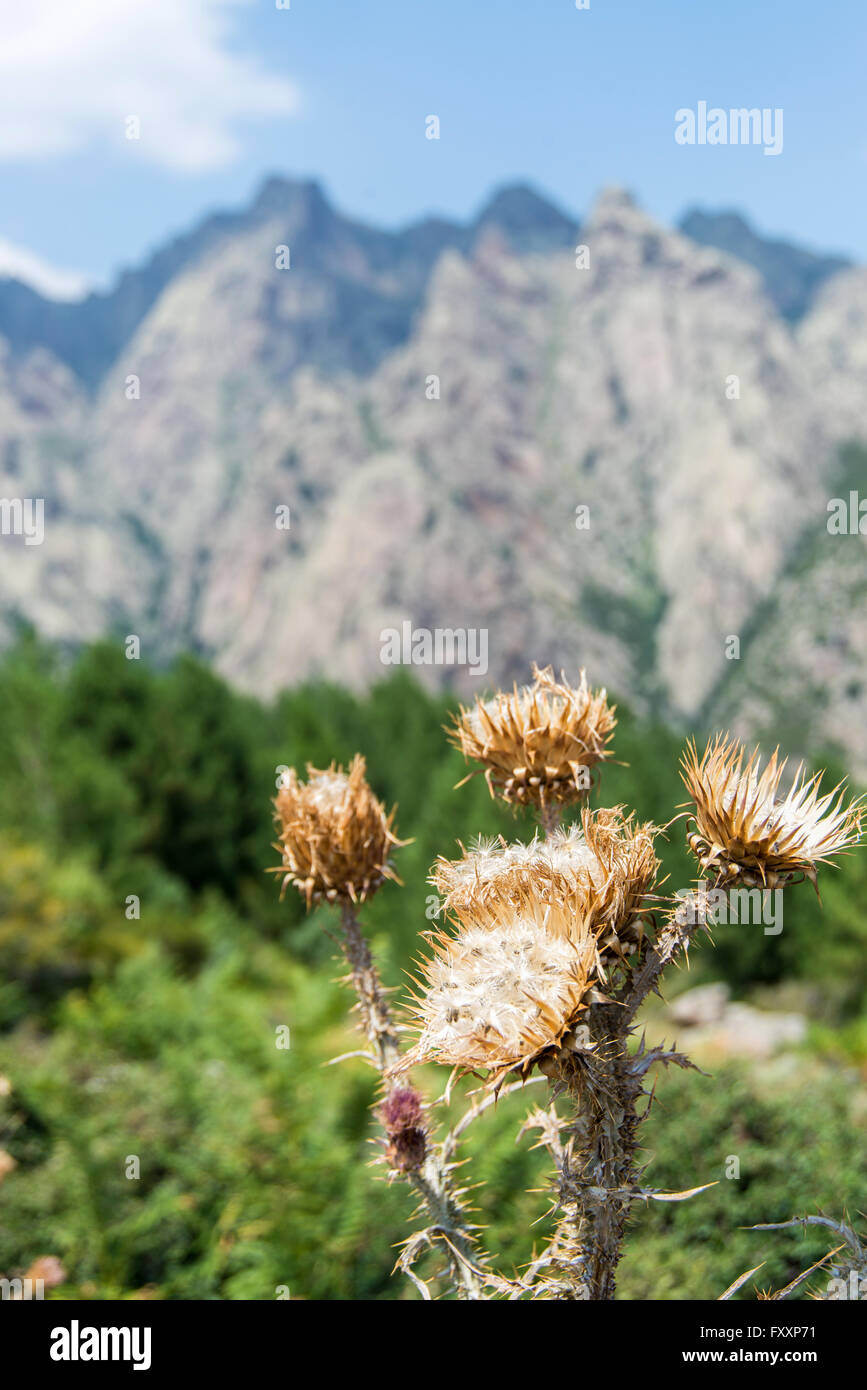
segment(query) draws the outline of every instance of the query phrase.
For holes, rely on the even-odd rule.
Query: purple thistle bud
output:
[[[386,1156],[391,1168],[403,1172],[415,1171],[423,1164],[426,1154],[426,1133],[422,1128],[412,1127],[402,1129],[393,1134],[386,1150]]]
[[[380,1105],[380,1116],[388,1137],[386,1157],[391,1168],[403,1172],[409,1172],[418,1169],[425,1160],[427,1138],[423,1120],[422,1098],[412,1086],[395,1089]]]
[[[423,1123],[422,1100],[418,1092],[412,1086],[394,1090],[383,1102],[380,1108],[380,1113],[383,1124],[390,1136],[395,1131],[407,1128],[421,1128]]]

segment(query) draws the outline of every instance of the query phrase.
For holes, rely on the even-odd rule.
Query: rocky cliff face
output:
[[[840,256],[821,255],[779,240],[770,240],[757,235],[744,219],[735,212],[709,213],[699,209],[692,209],[681,220],[679,229],[693,240],[703,245],[711,246],[751,265],[761,274],[768,295],[784,317],[796,322],[810,309],[823,285],[851,264]]]
[[[719,717],[755,729],[789,711],[792,741],[837,735],[858,770],[867,773],[867,732],[859,728],[867,645],[861,610],[864,538],[828,536],[827,502],[841,482],[840,444],[867,435],[863,387],[867,334],[867,271],[829,273],[796,326],[781,314],[767,276],[730,254],[654,224],[621,192],[604,193],[580,228],[525,188],[499,196],[469,228],[433,220],[394,234],[360,227],[334,213],[316,186],[271,182],[247,215],[213,219],[140,283],[107,367],[72,370],[68,346],[10,329],[0,359],[1,495],[46,497],[45,543],[0,538],[4,614],[24,614],[50,635],[73,643],[105,630],[137,633],[154,656],[192,645],[239,684],[266,692],[315,672],[358,685],[383,675],[381,631],[408,621],[418,628],[487,629],[489,672],[479,679],[456,667],[420,667],[423,679],[472,687],[525,676],[532,658],[589,673],[634,702],[676,719]],[[861,466],[850,452],[846,480]]]

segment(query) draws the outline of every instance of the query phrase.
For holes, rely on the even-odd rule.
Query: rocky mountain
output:
[[[80,302],[56,302],[14,279],[0,275],[0,331],[15,353],[42,346],[68,366],[87,387],[96,387],[168,285],[187,268],[201,263],[226,239],[250,233],[278,218],[307,272],[315,267],[333,277],[345,318],[342,326],[349,354],[362,352],[356,366],[363,371],[373,364],[375,353],[405,337],[435,261],[447,247],[466,252],[484,228],[495,227],[516,250],[547,250],[571,245],[576,224],[527,186],[512,186],[495,195],[470,226],[431,217],[395,233],[379,231],[341,216],[330,206],[315,181],[294,182],[273,178],[266,181],[252,206],[238,213],[217,213],[159,250],[141,267],[124,271],[109,292],[93,292]],[[359,256],[367,262],[367,277],[357,273]]]
[[[842,267],[814,280],[803,315],[782,304],[769,268],[654,223],[621,191],[603,193],[580,226],[527,187],[503,191],[467,226],[431,219],[395,233],[364,227],[334,211],[316,184],[270,180],[248,212],[214,218],[121,280],[111,295],[61,307],[82,317],[23,312],[20,287],[0,286],[0,495],[45,498],[45,543],[0,536],[5,625],[24,616],[51,637],[71,644],[107,631],[138,634],[152,657],[192,646],[240,685],[265,692],[317,672],[356,685],[381,677],[384,628],[485,629],[490,670],[482,677],[456,666],[419,666],[423,680],[456,682],[464,692],[526,675],[531,659],[588,672],[626,698],[673,721],[724,718],[748,732],[784,718],[791,746],[833,745],[867,776],[867,722],[862,718],[867,636],[862,616],[863,537],[829,535],[827,501],[863,476],[863,455],[842,445],[867,435],[862,381],[867,349],[867,271]]]
[[[691,209],[679,223],[680,230],[699,244],[713,247],[753,266],[762,276],[766,291],[783,316],[792,321],[800,319],[810,307],[822,285],[841,271],[850,267],[850,262],[840,256],[822,255],[791,243],[762,237],[736,212],[709,213],[701,209]]]

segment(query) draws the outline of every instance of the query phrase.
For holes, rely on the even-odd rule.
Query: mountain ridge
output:
[[[7,634],[21,616],[62,644],[134,632],[159,660],[192,646],[241,687],[267,692],[317,674],[360,688],[382,675],[381,632],[392,627],[483,628],[490,634],[490,683],[525,679],[532,659],[589,674],[675,724],[717,715],[748,732],[781,708],[806,708],[815,668],[823,671],[834,701],[811,712],[811,738],[823,739],[846,722],[846,755],[867,776],[867,722],[860,718],[867,658],[858,611],[858,537],[846,553],[824,545],[804,575],[791,562],[797,547],[822,534],[842,444],[867,435],[862,383],[867,347],[867,270],[846,267],[827,277],[797,324],[782,316],[757,268],[654,221],[621,189],[603,191],[580,224],[580,256],[572,222],[525,189],[483,209],[455,245],[455,228],[423,221],[399,232],[359,231],[309,185],[264,189],[256,214],[221,230],[170,277],[92,393],[45,345],[20,354],[0,337],[0,463],[4,496],[46,497],[46,544],[27,548],[14,536],[1,537],[2,613]],[[821,601],[839,563],[842,589],[856,609],[829,643]],[[427,683],[479,688],[466,670],[430,667],[418,672]],[[777,589],[782,606],[759,640],[748,640]],[[799,663],[786,663],[785,624],[798,633]],[[743,669],[728,666],[731,636],[743,638]],[[291,269],[275,265],[278,245],[291,244]]]
[[[237,210],[212,212],[185,231],[173,235],[137,264],[121,269],[109,289],[95,290],[78,301],[54,300],[15,277],[0,276],[0,334],[18,355],[44,347],[74,372],[89,390],[95,390],[171,279],[205,255],[221,239],[281,215],[304,237],[324,238],[338,226],[360,239],[370,251],[410,265],[411,286],[408,291],[413,310],[424,290],[432,265],[445,250],[454,249],[466,254],[485,229],[498,228],[515,250],[544,252],[573,245],[581,220],[567,214],[552,200],[525,181],[496,186],[474,216],[465,222],[431,215],[418,218],[394,230],[384,230],[335,208],[318,180],[268,175],[251,201]],[[788,319],[801,318],[825,280],[852,264],[844,258],[810,251],[784,239],[763,237],[737,212],[710,213],[694,207],[682,217],[677,227],[700,244],[713,246],[758,269],[774,302]]]
[[[464,224],[446,219],[420,218],[395,231],[386,231],[336,211],[317,180],[295,180],[275,175],[267,177],[250,203],[239,210],[211,213],[188,230],[171,237],[138,265],[121,270],[110,289],[93,291],[79,301],[54,301],[24,282],[0,275],[0,333],[18,354],[43,346],[71,368],[89,389],[95,389],[163,291],[176,275],[205,256],[220,240],[281,216],[301,241],[324,239],[344,231],[358,238],[374,258],[388,253],[393,261],[409,262],[414,305],[436,257],[449,247],[466,251],[483,228],[495,225],[517,242],[534,236],[541,250],[566,241],[571,222],[550,202],[524,184],[509,185],[493,193],[474,219]]]

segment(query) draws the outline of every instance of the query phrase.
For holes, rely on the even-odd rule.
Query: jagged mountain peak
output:
[[[338,218],[320,183],[313,179],[296,180],[273,174],[264,181],[249,210],[248,218],[252,222],[263,218],[282,217],[294,226],[314,236],[323,234]]]
[[[617,185],[604,186],[592,202],[583,227],[585,233],[597,232],[604,229],[636,235],[646,232],[669,234],[667,230],[640,206],[631,192],[625,188]]]
[[[266,222],[279,222],[280,238],[305,248],[305,264],[332,276],[346,269],[349,278],[391,301],[381,307],[386,323],[362,339],[351,355],[353,363],[363,362],[366,340],[372,343],[371,367],[382,347],[393,346],[405,338],[439,257],[452,250],[471,255],[477,243],[492,247],[492,229],[515,254],[542,253],[574,246],[580,223],[531,184],[519,181],[497,188],[474,219],[464,223],[432,214],[396,231],[385,231],[337,211],[319,180],[272,173],[245,208],[208,215],[188,231],[167,241],[138,265],[123,270],[112,289],[96,292],[76,303],[55,302],[14,280],[0,278],[0,336],[20,358],[36,348],[49,352],[70,368],[86,388],[97,388],[165,289],[216,247]],[[821,285],[848,264],[845,260],[762,238],[737,212],[710,213],[695,209],[682,220],[679,230],[693,241],[722,251],[757,269],[773,302],[788,320],[802,317]],[[637,265],[675,243],[670,232],[654,223],[624,188],[610,187],[599,193],[581,234],[621,237]]]
[[[521,250],[549,250],[558,245],[568,245],[572,240],[579,221],[565,213],[530,184],[521,182],[502,186],[496,190],[475,219],[474,229],[481,230],[494,226],[505,235],[510,244]]]
[[[700,244],[711,247],[754,267],[762,277],[766,291],[782,315],[790,321],[800,320],[813,304],[820,289],[828,280],[851,265],[847,258],[817,252],[794,243],[761,235],[740,212],[730,209],[715,211],[695,207],[688,210],[679,223],[680,231]]]
[[[594,215],[614,215],[619,212],[624,213],[638,209],[639,205],[633,193],[623,185],[611,184],[602,186],[593,202],[592,207]]]

